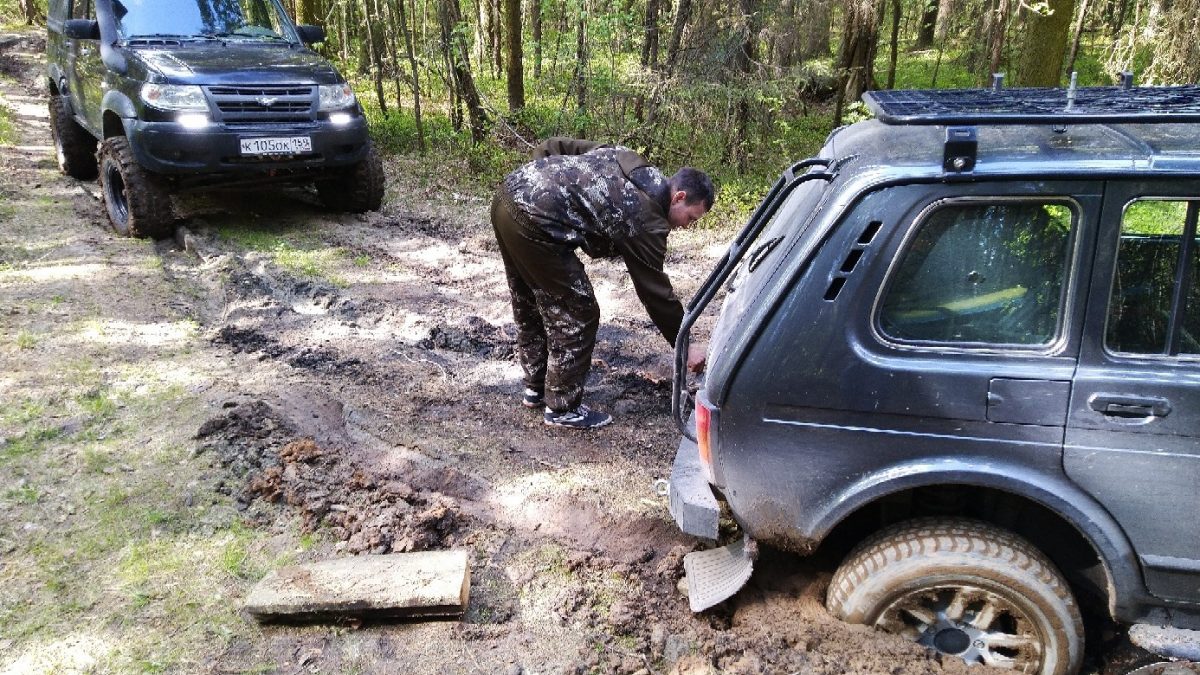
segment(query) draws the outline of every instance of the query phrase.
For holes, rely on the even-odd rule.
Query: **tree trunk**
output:
[[[657,66],[659,58],[659,0],[646,0],[646,8],[644,20],[644,38],[641,53],[641,66],[646,67]]]
[[[500,78],[503,74],[504,61],[502,31],[502,22],[500,6],[500,0],[487,0],[487,4],[491,15],[491,22],[492,30],[489,36],[492,49],[492,60],[495,77]]]
[[[440,0],[438,7],[438,17],[444,51],[450,69],[451,79],[460,96],[465,103],[470,121],[472,140],[477,143],[481,142],[485,139],[488,119],[475,86],[470,66],[469,53],[465,40],[455,28],[461,23],[461,17],[458,0]]]
[[[920,21],[921,21],[914,49],[921,50],[929,49],[934,44],[935,34],[939,12],[939,2],[936,0],[926,0],[922,13]]]
[[[890,48],[888,74],[887,78],[886,89],[894,89],[898,54],[898,48],[899,32],[902,15],[902,7],[901,0],[892,0],[892,22],[890,40]]]
[[[324,27],[324,9],[322,0],[299,0],[296,7],[296,22],[300,24],[308,24]]]
[[[421,99],[418,71],[418,64],[414,54],[413,39],[408,27],[408,20],[405,5],[405,0],[393,0],[392,8],[398,15],[400,31],[403,35],[406,53],[411,73],[411,85],[413,100],[415,123],[418,135],[418,146],[421,153],[425,153],[426,147],[425,136],[423,127]]]
[[[1006,40],[1006,32],[1010,11],[1010,0],[998,0],[997,6],[993,15],[989,40],[990,51],[988,71],[984,80],[985,84],[991,81],[991,75],[999,72]]]
[[[20,0],[20,12],[25,24],[30,26],[42,23],[44,19],[39,3],[34,0]]]
[[[799,12],[803,19],[801,40],[799,48],[798,60],[802,62],[813,58],[823,58],[829,55],[831,50],[830,44],[831,0],[801,0],[802,3]]]
[[[682,36],[690,17],[692,6],[692,0],[678,0],[676,4],[676,13],[673,23],[671,35],[667,53],[667,76],[671,74],[677,64],[678,58],[682,43]]]
[[[587,109],[588,89],[587,83],[588,59],[586,24],[586,7],[581,7],[577,23],[576,68],[573,78],[574,82],[573,87],[576,93],[579,113],[582,115]]]
[[[874,76],[873,69],[883,5],[881,0],[849,0],[846,7],[845,27],[838,60],[839,68],[842,78],[842,101],[857,101],[865,91],[873,87]]]
[[[505,18],[505,29],[507,40],[507,85],[508,103],[510,111],[517,111],[525,107],[525,99],[523,75],[522,44],[521,15],[521,0],[504,0]]]
[[[780,71],[784,71],[796,63],[797,31],[796,0],[781,0],[778,13],[776,34],[771,52],[772,62]]]
[[[386,115],[388,110],[383,88],[381,61],[379,45],[376,37],[377,31],[372,28],[378,18],[372,15],[370,4],[371,0],[364,0],[362,4],[367,33],[367,48],[371,74],[373,78],[378,103],[381,113]]]
[[[1079,49],[1086,16],[1089,5],[1089,0],[1081,0],[1078,16],[1073,31],[1070,53],[1067,62],[1065,72],[1069,74],[1074,71]]]
[[[531,10],[532,37],[534,44],[534,75],[535,79],[540,79],[542,74],[542,66],[543,56],[542,41],[543,37],[542,28],[542,15],[541,0],[530,0]]]
[[[950,25],[953,19],[956,6],[955,0],[937,0],[938,4],[934,38],[937,43],[944,46],[950,30]]]
[[[1074,0],[1048,0],[1050,15],[1046,16],[1024,9],[1026,22],[1023,32],[1023,44],[1019,52],[1022,57],[1017,68],[1016,85],[1027,87],[1058,87],[1061,80],[1061,70],[1066,53]]]

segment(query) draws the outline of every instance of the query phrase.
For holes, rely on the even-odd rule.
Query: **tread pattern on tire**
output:
[[[1038,579],[1052,589],[1056,595],[1068,604],[1074,605],[1073,595],[1047,558],[1042,553],[1019,537],[1007,531],[982,522],[964,519],[928,518],[909,521],[898,527],[881,531],[860,543],[848,556],[831,581],[828,605],[843,604],[854,588],[889,562],[915,557],[931,556],[943,552],[979,554],[1006,562]],[[991,540],[980,537],[979,533],[986,533]]]
[[[70,177],[82,180],[90,180],[96,178],[98,171],[98,163],[96,155],[97,143],[96,139],[80,126],[68,112],[62,96],[51,95],[49,101],[49,114],[52,134],[57,148],[61,148],[62,156],[58,159],[60,170]]]
[[[322,180],[317,183],[318,194],[323,204],[332,210],[356,213],[378,210],[382,202],[384,191],[384,176],[382,160],[372,143],[364,159],[352,167],[343,175],[336,178]]]
[[[147,172],[137,163],[127,138],[120,136],[107,138],[100,146],[101,183],[105,181],[103,168],[107,157],[117,163],[125,186],[125,196],[128,209],[128,236],[161,239],[172,235],[174,221],[170,196],[158,178]],[[102,185],[101,192],[111,217],[111,208],[108,202],[108,186]]]
[[[905,561],[935,558],[941,555],[956,554],[1001,562],[1040,584],[1065,605],[1072,625],[1066,627],[1080,637],[1083,633],[1082,622],[1073,594],[1061,575],[1045,555],[1024,539],[1010,532],[983,522],[964,518],[934,518],[912,520],[883,530],[869,537],[853,549],[833,576],[827,593],[826,606],[834,615],[844,619],[853,608],[848,608],[854,591],[886,566]],[[1077,662],[1082,653],[1082,638],[1076,653],[1067,657]]]

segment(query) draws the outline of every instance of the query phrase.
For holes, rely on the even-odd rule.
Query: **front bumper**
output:
[[[714,540],[718,539],[718,523],[721,510],[710,485],[705,478],[696,443],[684,437],[681,441],[673,464],[669,485],[668,499],[669,511],[682,531],[693,536]]]
[[[338,126],[323,120],[316,123],[267,125],[250,129],[233,129],[217,124],[204,129],[188,130],[173,122],[152,122],[134,120],[128,135],[135,155],[142,168],[155,173],[181,175],[229,173],[233,174],[262,173],[277,170],[318,170],[352,165],[362,160],[367,154],[369,134],[365,118],[355,117],[349,124]],[[309,136],[312,142],[312,152],[302,155],[282,157],[249,157],[240,155],[240,140],[246,138],[290,137]]]

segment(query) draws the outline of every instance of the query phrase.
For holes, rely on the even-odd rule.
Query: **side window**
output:
[[[999,201],[990,203],[971,201],[944,204],[927,213],[893,270],[880,305],[879,327],[884,335],[897,341],[975,346],[1007,345],[1022,346],[1047,346],[1059,336],[1070,263],[1071,237],[1075,219],[1072,207],[1062,202]]]
[[[1144,199],[1129,203],[1122,218],[1115,273],[1109,305],[1105,344],[1110,351],[1118,353],[1167,355],[1200,354],[1200,281],[1197,277],[1198,255],[1200,244],[1197,240],[1197,213],[1200,201]]]

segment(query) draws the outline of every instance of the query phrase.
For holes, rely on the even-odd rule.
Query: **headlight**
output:
[[[319,111],[340,110],[354,105],[356,99],[352,89],[347,83],[333,85],[319,85]]]
[[[192,85],[166,85],[147,83],[141,88],[141,98],[147,104],[156,108],[174,111],[198,111],[207,112],[209,108],[201,87]]]

